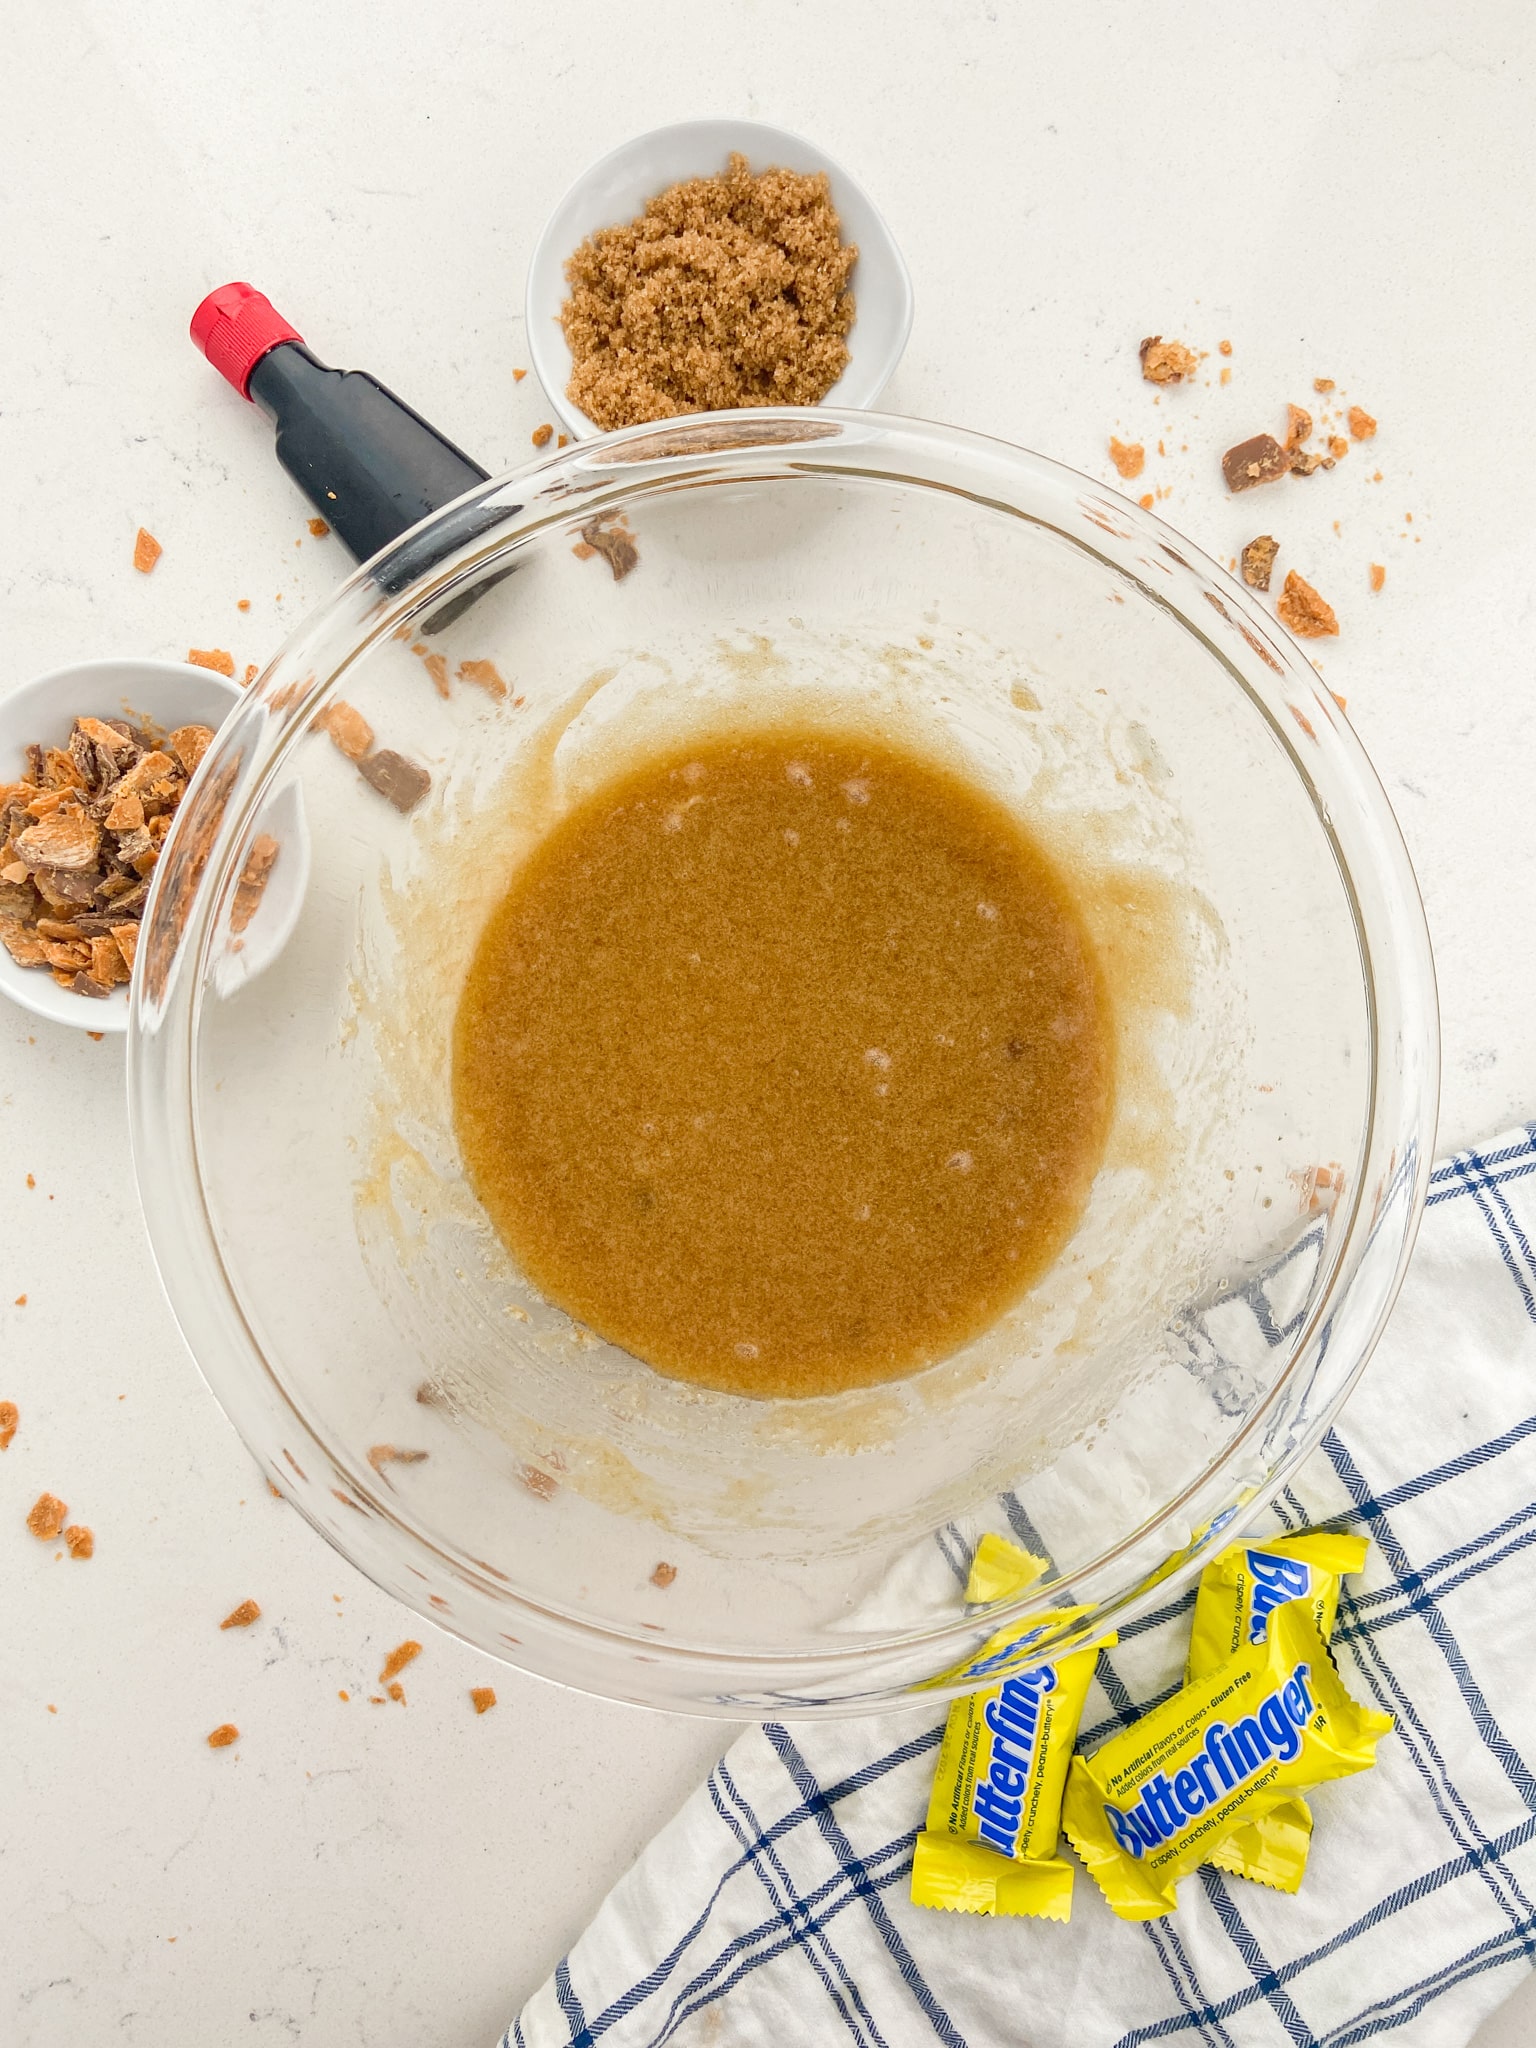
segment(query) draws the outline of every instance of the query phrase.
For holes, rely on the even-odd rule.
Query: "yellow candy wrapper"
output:
[[[1037,1916],[1066,1921],[1070,1914],[1074,1869],[1056,1854],[1062,1798],[1081,1713],[1099,1645],[1024,1671],[1012,1672],[981,1692],[954,1702],[948,1717],[924,1830],[915,1844],[911,1897],[918,1905],[984,1914]],[[984,1537],[978,1548],[965,1594],[972,1603],[1006,1598],[1035,1581],[1046,1565],[997,1537]],[[1036,1642],[1086,1610],[1065,1607],[1003,1630],[987,1642],[966,1675],[1010,1664]]]
[[[1200,1678],[1229,1660],[1242,1646],[1263,1641],[1270,1614],[1291,1600],[1305,1600],[1325,1643],[1332,1635],[1343,1576],[1361,1570],[1369,1547],[1368,1538],[1325,1531],[1308,1531],[1295,1536],[1232,1545],[1210,1563],[1200,1577],[1185,1679]],[[1241,1828],[1211,1852],[1207,1860],[1225,1872],[1289,1892],[1298,1890],[1305,1870],[1313,1821],[1304,1800],[1296,1797]]]
[[[1062,1814],[1065,1832],[1119,1918],[1137,1920],[1159,1917],[1175,1909],[1177,1882],[1240,1828],[1260,1820],[1305,1787],[1367,1769],[1374,1763],[1376,1742],[1395,1725],[1391,1717],[1363,1708],[1345,1692],[1305,1600],[1288,1603],[1269,1614],[1264,1641],[1243,1646],[1234,1658],[1187,1687],[1087,1758],[1073,1760]]]

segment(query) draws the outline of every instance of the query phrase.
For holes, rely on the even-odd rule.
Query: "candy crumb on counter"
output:
[[[1262,533],[1246,544],[1241,551],[1241,572],[1243,580],[1249,587],[1268,592],[1273,565],[1279,550],[1279,543],[1273,536]]]
[[[232,678],[235,672],[234,656],[227,650],[216,648],[207,649],[189,648],[186,658],[189,664],[199,666]]]
[[[346,1703],[350,1703],[350,1693],[345,1689],[339,1689],[337,1696],[340,1702]]]
[[[1230,356],[1232,353],[1232,343],[1230,339],[1223,339],[1218,342],[1218,352],[1224,356]]]
[[[63,1540],[73,1561],[88,1561],[94,1556],[94,1532],[86,1525],[70,1525],[63,1529]]]
[[[515,367],[512,371],[513,379],[515,383],[519,383],[525,379],[528,373],[526,369]]]
[[[554,435],[553,424],[545,423],[534,429],[531,436],[532,444],[539,449],[547,445]]]
[[[372,726],[354,706],[343,700],[337,700],[318,715],[315,722],[317,727],[326,731],[334,744],[345,757],[355,762],[363,758],[372,748],[375,736]]]
[[[1199,364],[1195,352],[1179,341],[1165,341],[1161,334],[1144,338],[1138,350],[1144,380],[1159,385],[1178,383],[1192,376]]]
[[[236,609],[242,612],[248,612],[251,607],[251,601],[247,598],[243,598],[237,601]]]
[[[1377,431],[1377,421],[1362,408],[1358,406],[1351,406],[1347,413],[1347,420],[1351,437],[1358,442],[1373,438]]]
[[[421,1642],[407,1638],[388,1654],[378,1680],[381,1685],[387,1685],[422,1652]]]
[[[1235,493],[1277,480],[1291,471],[1291,455],[1271,434],[1261,433],[1231,447],[1221,456],[1221,468],[1229,491]]]
[[[487,1686],[470,1688],[469,1694],[476,1716],[482,1715],[497,1705],[497,1696],[494,1688]]]
[[[258,1603],[253,1599],[249,1598],[243,1601],[219,1623],[220,1630],[225,1630],[248,1627],[260,1618],[261,1610]]]
[[[677,1578],[677,1566],[667,1562],[659,1562],[650,1576],[650,1582],[657,1587],[664,1589],[670,1586]]]
[[[1338,619],[1331,606],[1293,569],[1287,575],[1277,609],[1282,622],[1298,637],[1307,638],[1335,636],[1339,633]]]
[[[239,1738],[239,1729],[233,1723],[224,1723],[215,1728],[206,1738],[207,1746],[213,1749],[222,1749],[233,1745]]]
[[[155,567],[163,552],[162,544],[141,525],[136,534],[132,560],[134,569],[143,574],[149,574]]]
[[[406,1705],[406,1697],[403,1686],[397,1681],[389,1683],[387,1690],[388,1696],[391,1701],[402,1705]]]
[[[252,662],[247,664],[241,680],[242,687],[248,687],[258,673],[257,663]]]
[[[1343,436],[1334,436],[1329,439],[1328,445],[1330,454],[1336,461],[1346,456],[1350,451],[1350,442]]]
[[[19,1410],[16,1403],[10,1400],[0,1400],[0,1452],[7,1450],[14,1439],[19,1423]]]
[[[66,1523],[68,1512],[66,1503],[49,1492],[40,1495],[26,1516],[26,1526],[39,1541],[52,1541],[58,1538]]]
[[[1335,388],[1335,381],[1330,378],[1317,377],[1313,381],[1313,388],[1316,393],[1323,394],[1332,392]]]
[[[331,531],[329,524],[321,517],[311,517],[307,523],[307,529],[310,535],[315,538],[322,538],[328,536]]]
[[[1145,461],[1145,449],[1141,443],[1127,444],[1112,435],[1108,443],[1110,458],[1120,476],[1129,482],[1142,474]]]
[[[1383,589],[1386,577],[1386,570],[1384,565],[1372,562],[1369,566],[1369,587],[1372,593],[1378,593]]]
[[[507,685],[494,663],[486,659],[465,659],[460,662],[456,673],[458,679],[483,689],[494,698],[504,698],[507,693]]]
[[[20,1307],[26,1307],[28,1300],[28,1296],[25,1292],[14,1298],[13,1306]]]
[[[424,1449],[400,1448],[388,1443],[372,1445],[367,1453],[368,1463],[382,1475],[384,1466],[391,1463],[414,1464],[426,1460],[430,1454]]]

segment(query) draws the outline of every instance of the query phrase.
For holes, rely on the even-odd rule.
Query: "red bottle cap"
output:
[[[285,342],[302,342],[303,337],[281,316],[266,297],[247,283],[231,282],[211,292],[194,311],[190,325],[192,339],[216,370],[246,398],[250,376],[258,362],[273,348]]]

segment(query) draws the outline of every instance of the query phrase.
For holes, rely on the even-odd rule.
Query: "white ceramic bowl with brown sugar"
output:
[[[43,675],[0,696],[0,785],[22,776],[29,744],[64,747],[76,718],[127,719],[168,732],[185,725],[202,724],[217,730],[241,696],[240,686],[224,675],[199,666],[169,660],[116,658],[75,664]],[[24,1008],[51,1021],[101,1033],[124,1034],[128,1026],[127,987],[116,987],[105,1000],[58,985],[45,967],[22,967],[0,946],[0,991]]]
[[[874,406],[901,358],[912,325],[913,293],[907,268],[891,232],[868,196],[848,172],[804,138],[768,125],[731,119],[710,119],[676,124],[635,137],[590,167],[564,194],[541,234],[529,267],[525,306],[527,341],[532,364],[564,429],[579,440],[602,431],[566,394],[574,365],[559,318],[568,293],[565,262],[591,233],[637,218],[649,200],[680,181],[722,173],[733,151],[745,156],[754,173],[776,168],[826,176],[845,239],[860,251],[850,280],[857,313],[847,340],[850,361],[821,402],[842,409]]]

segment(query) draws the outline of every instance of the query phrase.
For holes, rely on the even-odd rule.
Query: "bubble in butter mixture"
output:
[[[530,1281],[581,1323],[668,1375],[748,1396],[810,1396],[898,1378],[957,1350],[1015,1302],[1064,1248],[1084,1207],[1109,1129],[1115,1064],[1107,992],[1068,883],[1012,812],[953,771],[896,746],[790,729],[746,734],[633,765],[575,805],[516,869],[479,942],[458,1008],[452,1049],[455,1128],[474,1192]]]

